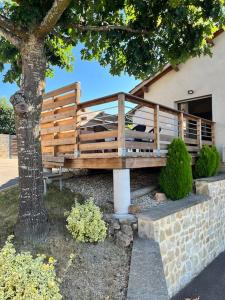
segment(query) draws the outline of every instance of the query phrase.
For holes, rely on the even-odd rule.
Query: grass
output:
[[[105,242],[97,244],[79,243],[73,240],[66,227],[65,212],[71,209],[75,199],[83,201],[82,195],[74,193],[65,188],[61,193],[55,186],[49,186],[48,192],[44,200],[49,215],[50,231],[47,240],[41,243],[31,244],[19,244],[14,242],[18,252],[19,250],[31,251],[35,255],[39,253],[54,257],[57,260],[56,269],[58,277],[62,280],[61,289],[63,295],[63,299],[99,299],[125,299],[129,269],[130,255],[130,249],[122,249],[115,245],[113,241],[107,238]],[[17,219],[18,209],[18,188],[11,189],[0,193],[0,246],[2,247],[9,234],[12,234],[14,225]],[[72,265],[68,268],[69,259],[71,254],[75,254],[75,260]]]

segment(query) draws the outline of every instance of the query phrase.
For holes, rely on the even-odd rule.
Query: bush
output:
[[[0,134],[12,134],[12,135],[16,133],[15,124],[14,114],[13,107],[9,104],[7,103],[6,99],[2,98],[0,100]]]
[[[220,156],[215,146],[209,147],[208,145],[204,145],[200,151],[200,153],[195,165],[195,169],[194,174],[196,178],[204,177],[208,177],[213,176],[218,172],[220,161]]]
[[[100,211],[99,207],[95,205],[92,199],[90,199],[82,205],[76,202],[72,209],[67,218],[67,224],[68,222],[67,228],[72,235],[77,241],[86,242],[94,242],[103,241],[106,237],[107,228],[105,223],[102,218],[102,214]]]
[[[162,169],[160,176],[160,185],[162,189],[165,193],[167,197],[173,200],[181,199],[186,196],[191,192],[192,188],[192,184],[193,180],[192,175],[191,161],[191,157],[186,148],[185,144],[182,140],[178,138],[179,139],[174,139],[168,148],[168,155],[166,167]]]
[[[8,299],[29,300],[45,300],[52,299],[57,300],[62,299],[59,288],[59,283],[56,277],[54,266],[54,259],[49,257],[49,261],[45,263],[46,257],[41,255],[34,258],[32,256],[29,252],[22,252],[17,254],[15,249],[11,241],[12,237],[9,237],[5,245],[0,252],[0,299],[4,300]]]

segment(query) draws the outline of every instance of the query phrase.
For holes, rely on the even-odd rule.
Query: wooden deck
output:
[[[78,82],[46,94],[44,100],[42,111],[41,128],[41,137],[44,167],[50,168],[60,166],[63,156],[65,168],[118,169],[133,168],[156,167],[164,166],[166,162],[167,150],[168,146],[174,138],[179,137],[185,141],[189,152],[193,155],[193,162],[203,144],[214,145],[214,123],[208,120],[202,119],[162,105],[122,92],[85,102],[80,103],[80,87]]]

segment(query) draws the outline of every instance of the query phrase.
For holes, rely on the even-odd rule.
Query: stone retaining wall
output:
[[[192,199],[182,200],[167,204],[157,209],[149,215],[144,215],[138,219],[139,236],[151,238],[159,243],[168,291],[170,297],[174,295],[193,279],[197,275],[219,254],[225,250],[225,179],[221,179],[217,181],[212,181],[200,180],[196,182],[196,193],[205,195],[205,197],[197,196]]]
[[[16,136],[12,135],[4,134],[0,134],[0,158],[12,158],[17,156],[17,149]]]

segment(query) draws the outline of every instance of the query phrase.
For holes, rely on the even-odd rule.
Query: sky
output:
[[[74,68],[72,72],[68,72],[59,68],[55,68],[55,74],[54,78],[47,78],[46,83],[46,91],[50,91],[55,89],[72,83],[77,81],[81,81],[81,101],[89,100],[122,91],[129,92],[134,86],[140,82],[132,77],[122,74],[119,76],[112,76],[109,72],[109,68],[104,68],[100,66],[98,62],[94,61],[83,61],[80,59],[79,48],[75,48],[74,51],[75,57]],[[4,96],[8,98],[19,88],[14,84],[3,83],[2,78],[4,77],[0,73],[0,97]]]

